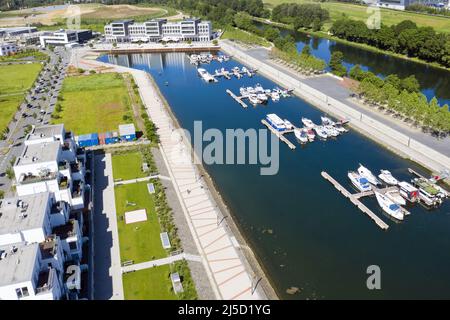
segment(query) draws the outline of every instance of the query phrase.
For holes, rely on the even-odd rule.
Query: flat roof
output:
[[[122,19],[120,20],[116,20],[111,22],[111,24],[118,23],[127,23],[134,22],[134,20],[132,19]]]
[[[50,125],[35,127],[27,137],[26,140],[38,140],[43,138],[52,137],[59,135],[63,136],[64,134],[64,125],[62,124],[56,124],[54,125]]]
[[[24,230],[28,230],[42,227],[44,223],[47,212],[47,207],[50,200],[50,193],[48,192],[38,193],[38,194],[8,198],[0,200],[0,234],[16,233]]]
[[[32,164],[35,163],[35,164],[45,162],[53,161],[57,161],[58,152],[61,147],[60,142],[56,141],[50,142],[45,142],[37,144],[26,145],[22,155],[18,158],[16,162],[16,166]]]
[[[34,243],[29,245],[21,244],[16,244],[14,254],[12,251],[13,245],[0,246],[0,251],[6,253],[6,256],[0,260],[0,286],[23,282],[32,280],[33,271],[37,257],[40,244]]]
[[[135,134],[136,132],[135,127],[133,123],[129,123],[131,124],[123,124],[119,125],[119,135],[122,136],[126,135]]]

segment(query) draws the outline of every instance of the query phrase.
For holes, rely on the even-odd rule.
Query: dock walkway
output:
[[[351,193],[340,184],[326,172],[322,170],[321,174],[324,179],[328,180],[332,185],[346,197],[364,213],[370,217],[381,229],[385,230],[389,228],[389,225],[387,224],[374,213],[358,199],[362,197],[372,194],[373,194],[373,191],[365,192],[354,194]]]
[[[288,130],[281,132],[280,132],[275,129],[264,119],[262,119],[261,122],[275,135],[282,141],[286,143],[290,149],[294,150],[296,147],[295,145],[284,136],[284,134],[293,132],[293,130]]]
[[[226,88],[226,92],[236,101],[244,108],[246,108],[249,106],[244,102],[242,100],[242,96],[240,97],[236,96],[231,90],[227,89]]]

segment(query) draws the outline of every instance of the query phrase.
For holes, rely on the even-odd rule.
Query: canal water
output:
[[[354,65],[359,64],[365,70],[370,71],[383,78],[391,74],[396,74],[402,78],[412,75],[415,75],[421,86],[421,91],[426,95],[429,100],[436,97],[441,105],[447,104],[450,105],[450,71],[403,59],[383,54],[370,51],[346,44],[300,32],[295,32],[285,29],[280,29],[282,36],[290,34],[295,38],[297,47],[300,53],[305,45],[309,45],[311,49],[311,54],[329,63],[331,55],[334,51],[341,51],[343,54],[344,65],[349,71]],[[263,24],[257,23],[258,27],[262,28]]]
[[[450,199],[438,209],[429,211],[418,205],[408,208],[412,213],[401,223],[394,222],[382,212],[374,199],[365,199],[365,203],[391,227],[384,232],[371,220],[357,209],[319,175],[324,169],[345,186],[351,188],[346,175],[361,163],[379,174],[379,169],[389,169],[398,179],[409,180],[408,167],[420,170],[415,164],[400,158],[374,142],[352,130],[348,133],[330,141],[317,141],[292,151],[284,144],[280,144],[278,174],[271,176],[260,176],[259,165],[213,165],[205,166],[233,214],[244,235],[260,260],[280,297],[284,299],[340,299],[353,298],[366,299],[393,298],[450,298]],[[277,103],[270,102],[266,105],[244,109],[225,93],[226,88],[238,94],[240,86],[253,86],[259,83],[266,88],[276,87],[272,81],[258,75],[252,78],[221,80],[214,84],[207,84],[199,78],[195,67],[190,64],[184,53],[167,53],[163,54],[105,55],[99,60],[147,71],[153,76],[182,126],[192,132],[194,121],[201,120],[204,128],[216,128],[224,132],[228,128],[264,128],[260,121],[269,113],[275,113],[299,126],[301,117],[305,116],[319,123],[321,112],[301,99],[294,97],[282,99]],[[381,270],[381,290],[367,290],[367,267],[377,265]],[[216,62],[203,66],[210,72],[222,66],[228,69],[240,64],[234,61],[221,64]],[[295,295],[288,295],[286,289],[297,286],[302,291]],[[290,140],[296,144],[295,137],[291,136]]]

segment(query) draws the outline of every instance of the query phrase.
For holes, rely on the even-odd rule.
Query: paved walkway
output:
[[[95,191],[94,222],[95,226],[94,239],[94,298],[97,300],[124,300],[119,243],[115,203],[114,184],[113,179],[111,154],[100,155],[95,157],[95,181],[94,185]]]
[[[170,177],[165,176],[161,175],[151,175],[151,176],[140,178],[122,181],[115,181],[114,183],[115,185],[119,185],[132,184],[140,182],[148,181],[152,179],[160,179],[171,180]]]
[[[159,266],[170,264],[181,260],[188,260],[192,261],[201,262],[201,257],[197,255],[188,254],[186,253],[182,253],[180,254],[171,256],[164,258],[154,260],[141,263],[124,266],[122,268],[122,273],[137,271],[154,267]]]

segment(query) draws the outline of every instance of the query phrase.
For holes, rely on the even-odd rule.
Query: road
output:
[[[11,185],[11,180],[7,178],[6,173],[7,169],[15,159],[21,155],[24,147],[23,142],[26,135],[26,128],[31,125],[41,125],[49,123],[51,114],[54,110],[61,87],[66,74],[66,69],[69,63],[70,55],[68,51],[63,47],[56,47],[54,51],[44,50],[50,57],[49,63],[41,71],[30,94],[27,94],[19,109],[14,116],[17,121],[12,121],[9,125],[10,132],[6,140],[0,142],[0,148],[1,152],[0,159],[0,190],[4,191],[6,196],[12,196]]]

